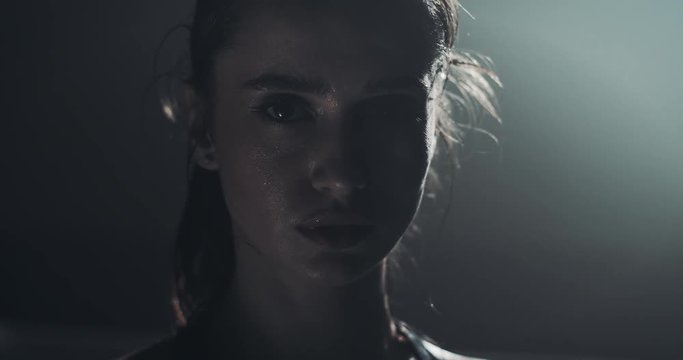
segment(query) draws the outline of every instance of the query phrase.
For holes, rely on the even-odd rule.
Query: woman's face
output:
[[[426,11],[421,3],[398,5],[396,0],[374,8],[357,6],[360,2],[327,2],[322,7],[288,0],[286,7],[263,4],[251,5],[227,49],[219,53],[215,60],[212,111],[212,137],[216,161],[208,166],[219,171],[226,203],[231,215],[238,249],[253,251],[277,272],[316,279],[332,285],[342,285],[354,281],[378,264],[396,244],[412,220],[419,205],[434,143],[434,120],[426,115],[436,50]]]

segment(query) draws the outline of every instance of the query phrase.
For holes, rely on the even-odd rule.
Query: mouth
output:
[[[298,227],[299,232],[303,234],[307,238],[313,242],[326,248],[339,250],[351,248],[359,244],[369,237],[374,232],[374,226],[362,224],[349,224],[347,225],[324,225],[311,228],[303,227]]]

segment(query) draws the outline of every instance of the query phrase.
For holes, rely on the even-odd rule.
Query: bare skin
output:
[[[386,19],[381,7],[359,10],[358,5],[319,9],[309,7],[256,7],[234,36],[231,46],[216,56],[213,98],[206,102],[211,114],[210,143],[200,147],[195,160],[207,170],[218,171],[233,225],[236,273],[216,314],[211,319],[211,352],[217,358],[272,359],[407,359],[413,354],[409,345],[396,334],[386,308],[383,284],[384,260],[414,218],[421,199],[435,141],[434,120],[428,115],[435,56],[435,42],[426,31],[426,9],[400,9]],[[296,226],[318,210],[357,215],[374,225],[374,235],[349,250],[330,249],[311,241],[296,230]]]

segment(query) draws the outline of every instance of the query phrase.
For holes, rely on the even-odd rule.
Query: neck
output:
[[[217,349],[220,354],[239,354],[241,358],[258,359],[350,359],[383,359],[388,355],[395,330],[387,309],[384,285],[385,266],[382,262],[362,278],[348,285],[336,287],[326,286],[315,281],[283,276],[276,266],[263,260],[263,256],[249,249],[237,249],[235,277],[219,307],[213,330],[215,337],[227,336],[231,338],[214,342],[231,348]]]

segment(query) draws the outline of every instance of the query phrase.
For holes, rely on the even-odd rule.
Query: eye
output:
[[[391,122],[418,121],[425,117],[426,104],[422,104],[411,96],[395,95],[386,95],[366,100],[356,111],[362,118],[373,121],[387,121]]]
[[[269,96],[258,105],[252,108],[252,110],[260,114],[268,120],[283,123],[289,123],[310,120],[313,116],[313,111],[307,101],[297,96],[280,94],[281,95],[273,95]]]

